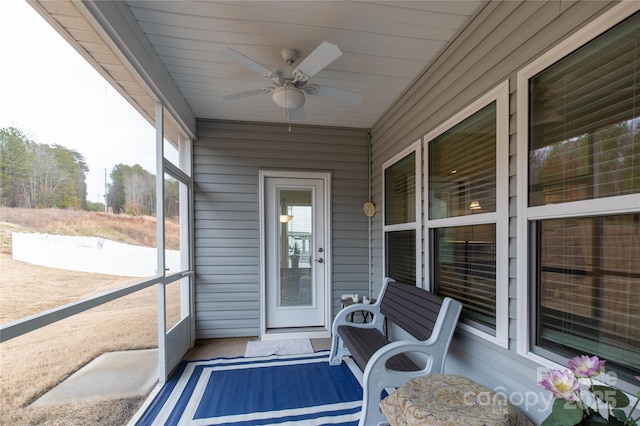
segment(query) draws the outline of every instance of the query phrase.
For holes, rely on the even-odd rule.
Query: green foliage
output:
[[[11,207],[81,209],[100,211],[105,209],[101,203],[87,203],[87,191],[86,178],[89,168],[83,156],[77,151],[58,145],[39,144],[31,140],[18,129],[11,127],[0,129],[0,205]],[[156,177],[138,164],[131,166],[118,163],[111,171],[107,197],[107,203],[114,213],[155,216],[156,206]],[[164,200],[166,216],[177,216],[179,212],[179,182],[167,176],[164,187],[165,195]]]
[[[567,401],[563,399],[557,398],[554,402],[552,409],[552,415],[546,420],[552,419],[551,423],[542,422],[544,426],[552,425],[567,426],[571,426],[579,424],[582,419],[583,413],[582,409],[577,404],[575,401]]]
[[[13,207],[19,207],[21,198],[21,186],[28,178],[31,159],[28,147],[30,142],[20,131],[12,127],[0,129],[0,204]]]
[[[627,407],[630,403],[630,401],[626,394],[618,389],[613,388],[608,386],[598,385],[594,385],[590,387],[590,391],[593,393],[596,398],[613,407],[619,407],[617,408]]]
[[[105,207],[103,203],[99,202],[97,202],[87,201],[86,203],[85,210],[95,212],[100,212],[105,210]]]
[[[27,138],[22,132],[14,127],[0,129],[0,205],[13,207],[42,208],[54,207],[83,209],[86,204],[86,175],[88,167],[83,156],[78,152],[59,145],[51,146],[37,143]]]

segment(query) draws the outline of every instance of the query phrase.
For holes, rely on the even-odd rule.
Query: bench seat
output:
[[[448,297],[442,298],[412,284],[396,282],[392,279],[386,278],[375,305],[357,304],[346,307],[337,314],[333,324],[332,346],[329,361],[330,365],[340,365],[344,356],[350,356],[363,372],[363,403],[359,426],[377,425],[387,421],[380,410],[379,403],[384,388],[397,388],[414,378],[433,373],[442,373],[445,359],[462,307],[461,303]],[[348,320],[358,311],[363,311],[373,318],[371,322],[362,324]],[[387,334],[387,326],[393,326],[395,331],[402,331],[403,337],[397,340]]]
[[[338,326],[338,333],[347,347],[352,348],[350,351],[354,361],[363,372],[369,360],[377,350],[390,343],[388,339],[376,329],[366,329],[347,326]],[[386,363],[387,368],[399,371],[417,371],[421,369],[405,354],[400,354],[390,358]]]

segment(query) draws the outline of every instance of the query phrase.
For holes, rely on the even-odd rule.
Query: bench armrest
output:
[[[433,345],[428,341],[401,340],[393,342],[384,346],[375,352],[369,360],[363,374],[363,399],[362,414],[360,419],[359,426],[365,426],[371,424],[377,424],[385,419],[379,408],[381,392],[386,388],[397,388],[415,378],[431,373],[439,373],[437,366],[443,364],[435,362],[434,355],[431,350],[438,352],[437,344]],[[388,369],[386,365],[388,359],[396,355],[407,352],[419,353],[428,355],[424,369],[417,371],[400,371]]]
[[[338,326],[347,325],[362,328],[376,328],[382,332],[383,318],[380,312],[379,302],[375,304],[356,304],[348,306],[339,311],[334,320],[332,328],[333,335],[336,335]],[[371,322],[367,323],[355,323],[348,320],[348,316],[355,312],[359,312],[363,311],[371,313],[373,317]]]
[[[407,377],[411,378],[421,376],[432,373],[441,373],[441,371],[433,371],[435,366],[443,364],[438,361],[441,351],[431,345],[429,341],[420,341],[402,340],[393,342],[381,348],[373,354],[368,363],[364,373],[364,377],[371,375],[374,371],[381,370],[396,375],[403,376],[401,380],[403,384],[408,380]],[[404,353],[412,353],[410,352],[426,355],[426,365],[422,370],[414,371],[399,371],[391,370],[386,367],[387,360],[396,355]]]

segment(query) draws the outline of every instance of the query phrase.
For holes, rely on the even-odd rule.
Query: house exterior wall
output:
[[[537,364],[517,354],[516,349],[517,310],[516,295],[517,263],[527,261],[516,257],[516,144],[517,137],[516,126],[516,89],[517,71],[611,7],[613,2],[598,2],[584,1],[568,2],[553,1],[549,2],[490,2],[414,84],[383,116],[372,129],[372,177],[373,199],[380,212],[383,208],[382,164],[503,81],[509,79],[509,328],[509,347],[506,349],[460,330],[456,334],[446,366],[448,372],[462,374],[487,386],[512,396],[512,402],[525,408],[528,416],[538,424],[546,416],[545,399],[551,396],[538,385]],[[383,282],[382,215],[377,213],[372,224],[373,265],[372,282],[375,292]]]
[[[258,170],[328,171],[332,173],[332,249],[332,309],[334,313],[340,308],[340,295],[346,292],[366,293],[369,281],[368,260],[368,219],[362,212],[362,205],[368,198],[368,160],[369,138],[367,130],[293,125],[290,133],[286,125],[213,121],[198,121],[199,140],[194,144],[194,207],[196,335],[198,339],[260,335],[260,272],[259,187]]]

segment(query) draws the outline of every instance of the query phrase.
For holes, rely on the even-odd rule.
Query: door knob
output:
[[[324,261],[324,259],[323,258],[319,258],[314,260],[317,261],[319,263],[323,263]]]

